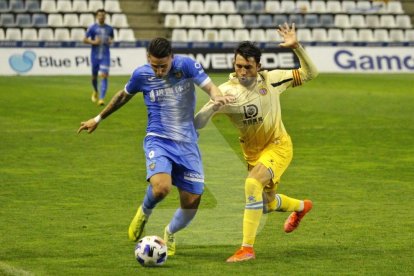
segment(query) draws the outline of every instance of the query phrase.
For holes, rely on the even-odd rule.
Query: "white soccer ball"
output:
[[[135,257],[138,262],[143,266],[149,267],[150,266],[161,266],[166,262],[167,258],[167,246],[163,239],[157,236],[147,236],[140,239],[135,248]]]

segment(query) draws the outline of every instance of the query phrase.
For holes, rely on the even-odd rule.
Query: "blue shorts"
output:
[[[110,63],[110,59],[109,57],[105,57],[101,59],[92,58],[91,60],[92,68],[92,75],[97,75],[99,71],[100,72],[107,74],[109,73]]]
[[[202,195],[204,188],[204,175],[200,152],[197,144],[195,143],[181,142],[150,135],[145,137],[144,142],[144,149],[146,157],[147,179],[148,180],[154,175],[158,173],[166,173],[171,175],[173,184],[174,185],[182,190],[195,194]]]

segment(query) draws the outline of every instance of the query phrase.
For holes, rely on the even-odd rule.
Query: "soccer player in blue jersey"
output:
[[[195,94],[195,83],[209,95],[212,101],[219,105],[224,105],[234,101],[233,96],[223,96],[199,63],[188,57],[173,55],[171,43],[162,37],[151,40],[147,50],[148,64],[137,68],[123,89],[116,94],[108,105],[94,118],[82,123],[78,131],[87,130],[89,134],[96,129],[101,120],[107,117],[126,103],[140,91],[143,95],[148,114],[148,122],[144,144],[147,172],[147,179],[150,183],[147,188],[144,199],[130,225],[128,231],[129,240],[136,241],[144,236],[144,228],[155,206],[167,196],[174,185],[178,188],[180,200],[180,206],[176,211],[172,219],[164,230],[164,238],[167,243],[169,256],[175,255],[175,240],[174,233],[186,227],[192,220],[196,214],[204,187],[204,173],[197,141],[197,134],[194,126]]]
[[[92,84],[94,90],[91,97],[91,100],[101,106],[105,104],[104,101],[108,85],[108,77],[110,65],[110,45],[113,41],[114,36],[114,32],[112,27],[105,23],[106,13],[104,9],[98,9],[96,12],[96,22],[88,28],[83,42],[91,45]],[[98,72],[100,72],[101,82],[100,86],[99,101],[98,98]]]

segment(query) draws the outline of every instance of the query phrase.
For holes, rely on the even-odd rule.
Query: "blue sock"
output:
[[[142,206],[144,214],[148,216],[151,215],[153,207],[154,209],[156,205],[156,204],[161,201],[155,198],[152,191],[152,186],[153,185],[149,184],[144,199]]]
[[[94,89],[94,91],[98,91],[97,82],[98,82],[96,78],[94,79],[92,79],[92,85]]]
[[[198,209],[184,209],[178,208],[175,213],[170,223],[169,222],[168,231],[171,233],[175,233],[189,225],[192,220],[196,214],[197,210]]]
[[[101,80],[100,95],[100,99],[104,99],[106,94],[108,82],[108,79],[106,78],[102,78]]]

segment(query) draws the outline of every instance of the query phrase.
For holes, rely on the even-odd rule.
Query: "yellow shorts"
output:
[[[289,165],[292,159],[293,155],[293,150],[292,143],[291,139],[289,135],[285,135],[280,137],[272,143],[270,144],[263,150],[258,159],[252,162],[249,162],[249,170],[259,163],[261,163],[268,169],[272,176],[272,180],[269,184],[265,186],[264,191],[277,190],[277,186],[280,181],[282,175]]]

